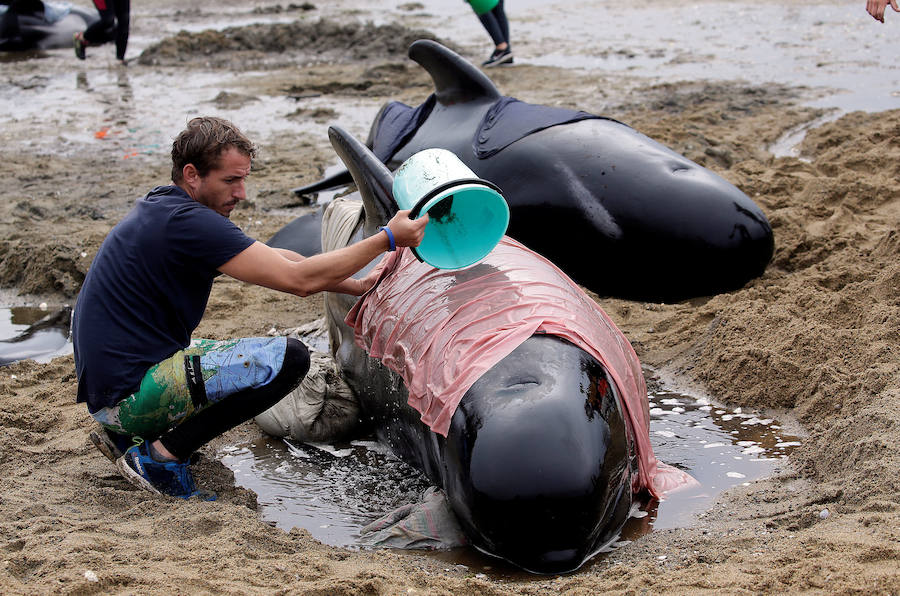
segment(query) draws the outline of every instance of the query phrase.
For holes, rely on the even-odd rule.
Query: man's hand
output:
[[[887,5],[889,4],[895,12],[900,12],[900,7],[898,4],[897,0],[867,0],[866,8],[868,13],[875,19],[883,23],[884,21],[884,15]]]
[[[356,281],[359,283],[359,293],[354,295],[362,295],[374,286],[378,279],[381,273],[381,269],[375,268],[364,277]]]
[[[415,247],[419,245],[424,237],[425,229],[429,219],[427,214],[414,220],[409,219],[410,210],[402,210],[397,212],[393,218],[387,224],[394,236],[395,240],[396,246],[400,246]]]

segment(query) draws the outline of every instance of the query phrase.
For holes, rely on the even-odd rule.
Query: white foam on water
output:
[[[718,447],[722,447],[726,446],[726,443],[716,442],[718,443],[709,443],[704,445],[705,450],[706,449]]]
[[[749,425],[753,425],[757,424],[762,425],[768,425],[772,423],[772,419],[764,419],[756,417],[750,417],[741,424]]]
[[[662,405],[651,412],[651,439],[656,457],[662,462],[684,469],[701,483],[697,489],[669,495],[659,504],[652,524],[653,528],[688,527],[715,495],[724,490],[772,474],[775,464],[801,442],[798,437],[790,437],[792,446],[783,433],[776,435],[772,427],[776,426],[773,419],[741,407],[728,407],[723,404],[716,404],[710,396],[692,399],[689,395],[673,396],[671,391],[659,389],[660,382],[648,373],[648,385],[651,389],[650,399]]]

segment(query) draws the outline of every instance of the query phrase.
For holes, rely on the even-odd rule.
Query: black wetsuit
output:
[[[130,0],[92,0],[100,15],[100,20],[87,28],[84,33],[84,39],[91,45],[100,45],[115,40],[116,48],[116,55],[119,60],[124,60],[128,40],[130,23]]]
[[[503,43],[509,44],[509,28],[507,19],[504,8],[504,0],[499,0],[498,4],[490,11],[477,16],[491,37],[495,45],[499,45]]]

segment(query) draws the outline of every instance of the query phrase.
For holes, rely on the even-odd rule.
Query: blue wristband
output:
[[[389,241],[389,251],[396,251],[396,246],[395,239],[393,234],[389,227],[385,226],[378,229],[380,230],[384,230],[387,234]]]

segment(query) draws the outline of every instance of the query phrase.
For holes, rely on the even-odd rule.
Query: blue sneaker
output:
[[[210,501],[215,500],[216,494],[197,489],[188,463],[171,462],[159,462],[150,455],[148,442],[143,442],[128,449],[116,462],[117,467],[122,475],[130,482],[136,486],[157,494],[164,494],[184,499],[195,497]]]

